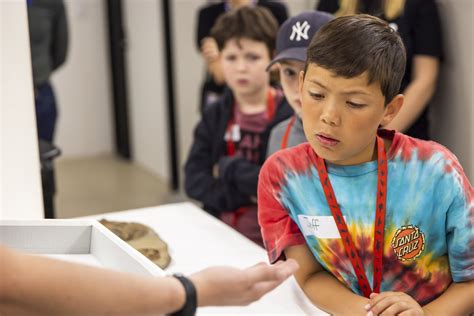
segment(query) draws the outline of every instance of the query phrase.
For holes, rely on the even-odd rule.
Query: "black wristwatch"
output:
[[[177,273],[172,276],[180,281],[183,286],[185,290],[185,303],[183,307],[179,310],[169,315],[171,316],[194,316],[196,312],[197,306],[197,295],[195,287],[191,280],[190,280],[181,274]]]

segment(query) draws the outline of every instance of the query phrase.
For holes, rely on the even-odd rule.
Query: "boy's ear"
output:
[[[404,97],[402,94],[398,94],[387,104],[385,108],[385,112],[382,120],[380,124],[381,126],[385,126],[389,124],[395,117],[399,112],[404,102]]]
[[[304,71],[300,71],[299,76],[299,88],[300,100],[302,95],[303,90],[304,76]]]

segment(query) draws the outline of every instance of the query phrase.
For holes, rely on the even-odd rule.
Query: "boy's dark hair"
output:
[[[257,6],[244,6],[228,12],[220,16],[211,30],[211,36],[216,40],[219,50],[223,49],[228,40],[236,39],[238,44],[240,39],[245,38],[264,43],[268,48],[270,59],[272,56],[275,48],[276,36],[278,29],[278,23],[269,10],[265,8]]]
[[[313,38],[308,48],[306,69],[311,62],[338,75],[347,78],[358,76],[367,71],[370,85],[375,81],[380,83],[382,93],[385,98],[385,104],[389,103],[399,92],[401,81],[405,72],[406,54],[404,45],[400,37],[384,20],[368,15],[362,14],[336,18],[322,27]]]

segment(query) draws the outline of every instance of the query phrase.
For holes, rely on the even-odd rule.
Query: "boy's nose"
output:
[[[237,62],[237,68],[239,71],[243,71],[247,69],[247,62],[243,59],[242,59]]]
[[[321,120],[325,123],[332,126],[339,126],[341,121],[340,114],[338,113],[336,104],[330,103],[325,106],[324,105],[323,110],[321,116]]]

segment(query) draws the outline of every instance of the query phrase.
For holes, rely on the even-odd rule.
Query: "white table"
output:
[[[114,213],[109,213],[86,217],[90,219],[100,219],[105,218],[109,220],[139,222],[147,225],[154,229],[168,245],[172,261],[170,265],[165,271],[170,274],[176,272],[187,274],[215,265],[228,265],[241,268],[250,266],[262,261],[268,262],[266,251],[231,228],[213,217],[191,203],[180,203]],[[279,287],[251,305],[243,307],[207,307],[198,309],[198,315],[328,315],[313,307],[298,286],[294,278],[290,278]]]

